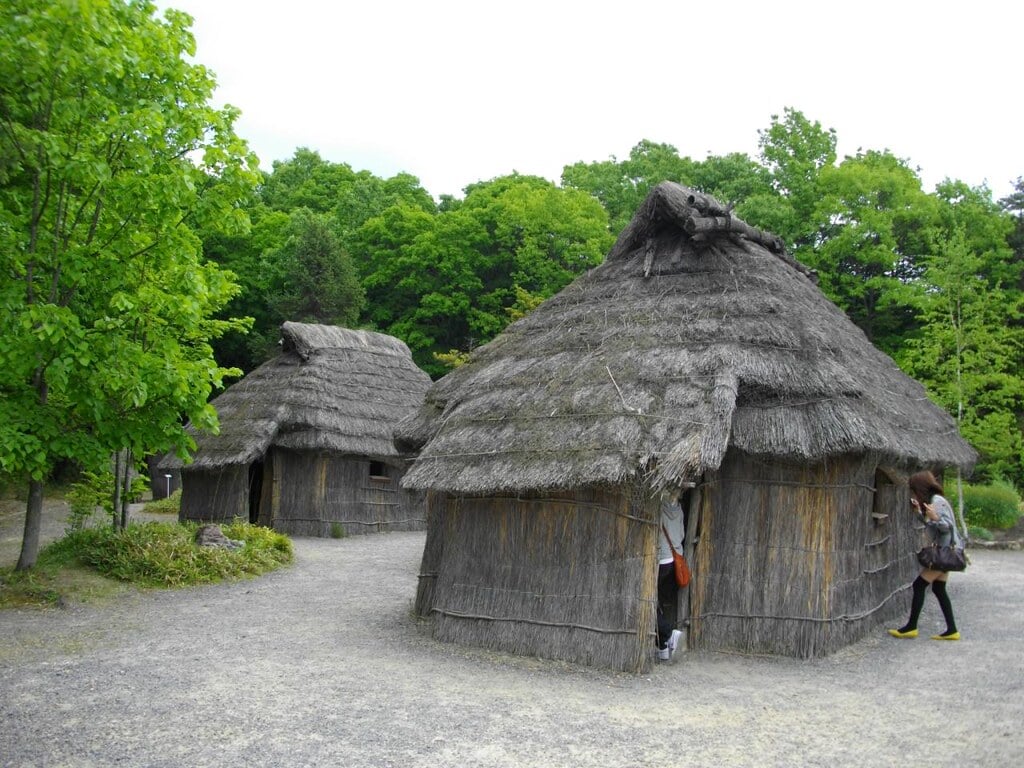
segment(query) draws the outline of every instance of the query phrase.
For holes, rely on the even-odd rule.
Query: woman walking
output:
[[[943,495],[942,485],[931,472],[921,471],[909,477],[912,510],[922,518],[926,531],[932,542],[940,546],[955,545],[959,538],[952,508]],[[929,584],[938,602],[946,623],[946,631],[931,638],[937,640],[960,640],[960,634],[956,626],[951,603],[946,588],[949,573],[923,568],[912,585],[912,599],[910,616],[906,624],[898,629],[888,629],[889,634],[897,638],[913,638],[918,636],[918,622]]]

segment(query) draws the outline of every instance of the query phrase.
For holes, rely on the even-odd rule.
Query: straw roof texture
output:
[[[198,446],[191,469],[213,469],[235,464],[246,464],[262,456],[271,445],[296,450],[309,450],[384,458],[398,455],[391,436],[396,423],[420,407],[430,383],[429,376],[416,366],[405,343],[389,335],[332,326],[287,322],[282,325],[282,353],[251,372],[212,401],[221,422],[219,435],[194,434]],[[172,455],[160,464],[165,468],[180,468],[184,462]]]
[[[420,412],[399,424],[395,438],[406,450],[422,452],[402,483],[407,487],[466,493],[572,488],[597,483],[618,483],[645,473],[654,488],[694,480],[719,466],[729,445],[751,454],[814,462],[838,455],[871,452],[898,465],[972,465],[976,453],[959,437],[952,417],[928,400],[924,388],[899,370],[818,288],[813,275],[786,254],[779,239],[746,225],[715,200],[668,181],[653,190],[603,262],[474,353],[468,362],[433,385]]]

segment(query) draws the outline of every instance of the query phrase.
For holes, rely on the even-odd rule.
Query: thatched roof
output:
[[[403,422],[395,432],[402,447],[422,452],[403,482],[405,486],[468,493],[567,488],[602,482],[616,483],[647,471],[654,487],[699,479],[706,470],[718,468],[729,445],[753,454],[812,462],[841,454],[873,452],[898,465],[971,465],[976,454],[958,435],[952,418],[928,399],[922,386],[901,372],[817,287],[814,276],[785,253],[780,240],[742,223],[715,200],[670,182],[653,190],[603,262],[471,355],[470,361],[435,383],[419,413]]]
[[[212,469],[233,464],[246,464],[262,456],[271,445],[296,450],[311,450],[383,458],[398,455],[391,437],[395,424],[419,407],[430,384],[429,376],[414,364],[408,347],[399,339],[383,334],[330,326],[287,322],[282,325],[282,353],[251,372],[212,401],[221,421],[219,435],[194,434],[198,446],[191,468]],[[172,455],[160,464],[166,468],[179,468],[183,462]]]

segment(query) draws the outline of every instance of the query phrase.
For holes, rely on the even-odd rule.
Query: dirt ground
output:
[[[340,539],[295,539],[295,565],[256,580],[178,591],[129,592],[126,598],[59,609],[6,611],[0,615],[0,766],[511,766],[908,766],[1012,766],[1024,756],[1024,552],[976,551],[969,571],[951,578],[950,591],[964,637],[959,643],[932,642],[926,636],[941,629],[937,604],[929,595],[918,640],[894,640],[879,632],[830,657],[813,661],[685,652],[644,675],[629,675],[436,643],[411,615],[424,533],[395,533]],[[8,529],[21,521],[5,507],[0,520],[0,562],[13,565]],[[45,530],[59,534],[63,523],[50,519]]]

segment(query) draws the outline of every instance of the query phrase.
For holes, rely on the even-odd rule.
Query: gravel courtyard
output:
[[[952,578],[950,591],[965,640],[945,644],[927,639],[942,621],[930,593],[918,640],[893,640],[882,631],[830,657],[813,661],[684,652],[641,677],[434,643],[410,615],[424,533],[396,533],[342,539],[297,539],[295,565],[257,580],[178,591],[144,591],[108,603],[0,612],[0,766],[14,766],[540,766],[1000,766],[1019,765],[1024,754],[1024,552],[976,551],[969,572]]]

